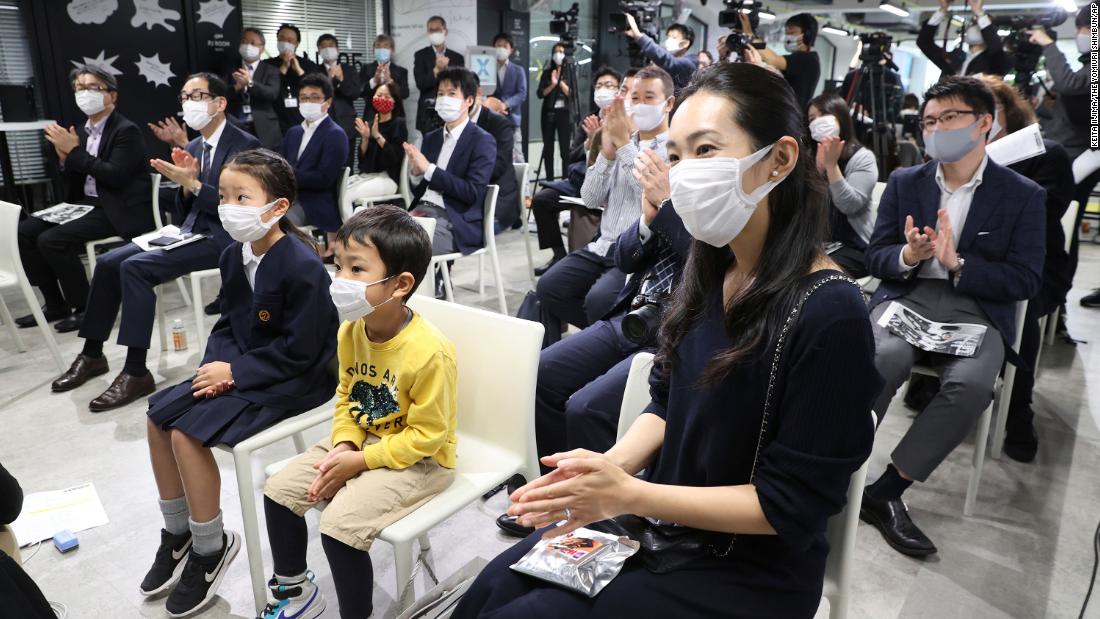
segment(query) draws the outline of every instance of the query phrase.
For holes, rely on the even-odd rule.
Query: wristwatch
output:
[[[950,272],[951,280],[953,285],[957,285],[963,269],[965,264],[965,259],[960,255],[957,256],[958,263],[955,269]]]

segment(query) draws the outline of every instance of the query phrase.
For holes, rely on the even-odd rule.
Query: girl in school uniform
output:
[[[194,377],[149,397],[148,444],[165,524],[154,562],[139,588],[147,597],[171,590],[165,607],[173,618],[194,612],[212,599],[227,568],[241,546],[239,535],[222,527],[219,472],[210,448],[217,445],[231,446],[283,420],[325,403],[335,392],[336,377],[329,363],[335,354],[338,318],[328,290],[331,281],[311,240],[284,216],[297,196],[294,172],[285,159],[267,149],[240,152],[224,166],[220,176],[220,220],[235,241],[220,256],[222,314],[210,335],[204,356]]]

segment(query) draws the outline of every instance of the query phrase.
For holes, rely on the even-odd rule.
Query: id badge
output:
[[[251,115],[252,111],[252,109],[250,105],[244,104],[246,105],[242,105],[242,113],[246,115]]]
[[[284,99],[284,108],[298,108],[298,102],[297,98],[293,97],[289,97]]]

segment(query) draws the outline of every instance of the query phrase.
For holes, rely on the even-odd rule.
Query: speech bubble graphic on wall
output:
[[[117,0],[71,0],[67,6],[67,12],[70,18],[77,24],[103,24],[118,8],[118,4]]]

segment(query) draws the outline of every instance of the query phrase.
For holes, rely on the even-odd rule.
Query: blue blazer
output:
[[[336,232],[342,223],[338,200],[340,180],[348,158],[349,143],[346,133],[329,115],[320,122],[299,159],[298,152],[305,130],[299,123],[288,130],[279,146],[279,153],[293,166],[298,186],[298,202],[305,212],[308,223],[326,232]]]
[[[219,360],[230,363],[235,383],[235,395],[255,403],[286,409],[308,410],[326,402],[335,392],[337,379],[330,362],[336,352],[339,320],[329,293],[331,279],[316,252],[294,235],[287,235],[270,248],[257,269],[254,292],[249,286],[243,266],[241,242],[233,242],[220,255],[222,284],[220,294],[222,314],[210,334],[201,364]]]
[[[429,186],[443,195],[446,214],[454,230],[454,239],[459,252],[469,254],[485,245],[483,226],[485,193],[493,171],[496,155],[496,142],[492,136],[472,122],[468,122],[459,138],[446,169],[438,168],[434,171],[431,181],[421,180],[413,190],[414,203],[420,200]],[[421,150],[425,157],[432,162],[437,161],[441,152],[444,129],[440,128],[425,134]]]
[[[200,179],[202,186],[198,192],[184,197],[182,189],[177,191],[176,208],[181,224],[193,209],[199,211],[192,231],[204,234],[214,241],[221,250],[233,242],[222,226],[218,212],[220,202],[218,186],[221,168],[237,153],[246,150],[261,148],[261,144],[257,138],[227,121],[211,160],[211,174],[206,178]],[[189,142],[185,149],[201,163],[202,155],[202,139],[200,135]]]
[[[652,234],[646,243],[642,243],[639,234],[639,222],[634,223],[620,234],[614,246],[614,259],[616,267],[625,273],[634,274],[620,291],[611,310],[606,314],[605,318],[628,309],[632,301],[640,291],[643,275],[656,264],[658,257],[658,238],[662,237],[669,243],[676,255],[676,274],[673,284],[673,290],[677,286],[690,250],[692,239],[670,201],[666,201],[649,226]]]
[[[503,82],[497,84],[496,90],[492,96],[498,98],[508,106],[508,112],[506,116],[514,127],[519,127],[521,123],[524,105],[527,99],[528,81],[525,68],[510,61],[506,66],[505,74]]]
[[[1015,302],[1033,297],[1039,291],[1045,255],[1045,190],[1032,181],[989,160],[980,185],[975,192],[956,250],[966,261],[957,284],[957,291],[973,297],[1009,345],[1015,342]],[[906,216],[912,214],[915,226],[936,228],[941,193],[935,179],[937,161],[932,161],[920,166],[900,169],[892,173],[880,202],[875,228],[865,255],[869,272],[883,281],[870,302],[871,309],[881,302],[905,296],[915,286],[917,274],[926,261],[904,275],[899,268],[899,254],[906,243],[904,235]]]

